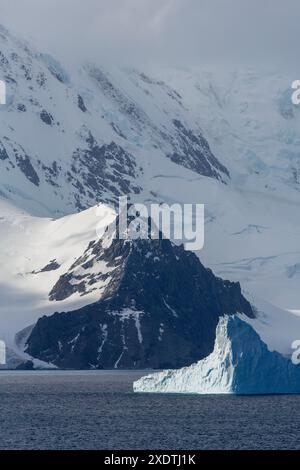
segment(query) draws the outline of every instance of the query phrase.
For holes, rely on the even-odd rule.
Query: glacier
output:
[[[134,392],[159,393],[219,394],[281,394],[300,393],[300,367],[293,364],[291,360],[276,352],[270,350],[251,326],[240,318],[236,316],[224,316],[220,320],[217,328],[215,346],[213,351],[209,356],[193,365],[177,370],[168,370],[143,377],[134,383]]]

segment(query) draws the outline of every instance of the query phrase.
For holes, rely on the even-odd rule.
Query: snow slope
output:
[[[166,371],[144,377],[134,383],[134,392],[169,393],[221,394],[259,394],[300,393],[300,368],[292,363],[290,359],[285,358],[277,352],[270,352],[257,333],[246,323],[239,318],[226,316],[221,318],[216,333],[216,340],[214,350],[208,357],[189,367],[177,370]]]
[[[228,171],[211,152],[208,144],[199,127],[182,103],[179,95],[164,82],[152,79],[144,74],[132,69],[127,70],[90,64],[80,64],[78,69],[67,71],[55,59],[13,36],[4,28],[0,26],[0,77],[7,82],[7,105],[0,107],[0,193],[35,215],[48,216],[59,216],[85,209],[99,202],[115,203],[119,194],[150,196],[149,177],[159,168],[168,174],[184,168],[221,181],[228,181]]]
[[[300,201],[300,142],[299,138],[300,120],[300,108],[291,103],[293,77],[266,70],[226,70],[216,67],[208,70],[204,68],[163,70],[159,73],[167,82],[177,89],[206,136],[214,153],[222,156],[222,161],[230,171],[231,179],[229,191],[215,194],[214,203],[208,202],[207,208],[209,212],[206,233],[206,245],[202,254],[203,258],[218,273],[233,280],[239,279],[246,289],[282,308],[299,310],[299,252],[298,245],[300,225],[297,215]]]
[[[49,295],[52,288],[62,273],[69,269],[79,253],[85,250],[90,241],[97,238],[96,228],[101,235],[101,226],[103,230],[114,220],[115,214],[113,210],[103,205],[97,206],[77,214],[57,219],[50,219],[33,217],[6,202],[0,201],[1,212],[0,223],[1,244],[0,257],[0,264],[2,268],[0,272],[0,290],[1,294],[0,313],[0,336],[11,347],[14,343],[14,337],[17,332],[35,323],[39,317],[45,314],[51,314],[60,309],[67,311],[75,309],[99,299],[99,293],[91,293],[83,297],[75,294],[72,298],[64,302],[50,302]],[[54,261],[57,265],[51,268]]]

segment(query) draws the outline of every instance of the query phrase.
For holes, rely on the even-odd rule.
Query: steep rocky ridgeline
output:
[[[168,155],[171,160],[176,163],[194,171],[199,174],[221,180],[226,182],[226,178],[230,177],[229,173],[226,167],[219,162],[213,154],[207,141],[200,132],[195,131],[186,128],[182,122],[178,120],[173,120],[175,130],[175,134],[172,139],[172,143],[174,147],[174,152]]]
[[[216,327],[221,315],[243,313],[253,318],[254,314],[251,306],[241,293],[240,285],[215,277],[212,271],[203,266],[196,255],[185,250],[183,246],[176,246],[167,239],[149,240],[121,240],[114,237],[109,228],[103,239],[90,244],[85,252],[59,280],[50,293],[51,300],[62,300],[70,297],[76,292],[83,295],[95,288],[99,291],[99,301],[73,312],[57,313],[49,317],[42,317],[36,324],[27,342],[26,350],[31,356],[64,368],[137,368],[176,368],[191,364],[211,353],[214,345]]]

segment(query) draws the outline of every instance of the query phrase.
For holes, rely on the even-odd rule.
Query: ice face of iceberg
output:
[[[134,392],[162,393],[230,394],[264,394],[287,393],[300,393],[300,366],[296,366],[288,359],[276,352],[271,352],[251,326],[236,316],[226,316],[221,318],[217,328],[214,351],[206,358],[191,366],[177,370],[169,370],[146,376],[134,383]]]

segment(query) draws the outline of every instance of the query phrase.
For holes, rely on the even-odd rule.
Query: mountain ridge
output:
[[[213,153],[200,128],[183,106],[178,95],[163,82],[153,80],[145,75],[134,70],[106,70],[95,65],[82,65],[78,71],[67,72],[51,55],[41,53],[11,36],[7,30],[3,29],[0,38],[0,73],[7,82],[7,105],[1,109],[0,156],[1,175],[0,188],[2,193],[25,208],[35,212],[37,206],[41,215],[62,215],[86,209],[100,202],[116,205],[118,196],[143,193],[144,199],[150,195],[144,188],[144,180],[149,180],[149,160],[145,162],[143,147],[155,155],[165,168],[184,168],[197,174],[217,179],[225,183],[229,178],[229,172]],[[157,98],[143,88],[147,85],[157,91]],[[156,102],[158,95],[162,103]]]
[[[101,296],[100,300],[77,311],[69,313],[56,313],[52,316],[39,319],[27,340],[25,352],[38,359],[65,368],[155,368],[159,369],[167,366],[175,368],[192,363],[195,358],[206,357],[212,350],[217,323],[220,316],[224,314],[242,313],[250,318],[254,318],[254,312],[250,304],[242,295],[240,285],[231,283],[215,277],[211,271],[204,268],[195,254],[184,250],[183,245],[177,246],[166,239],[150,240],[121,240],[113,237],[108,244],[104,234],[104,239],[90,244],[83,256],[76,260],[70,272],[62,276],[52,291],[52,300],[66,298],[78,290],[83,296],[87,288],[92,289],[100,283]]]

